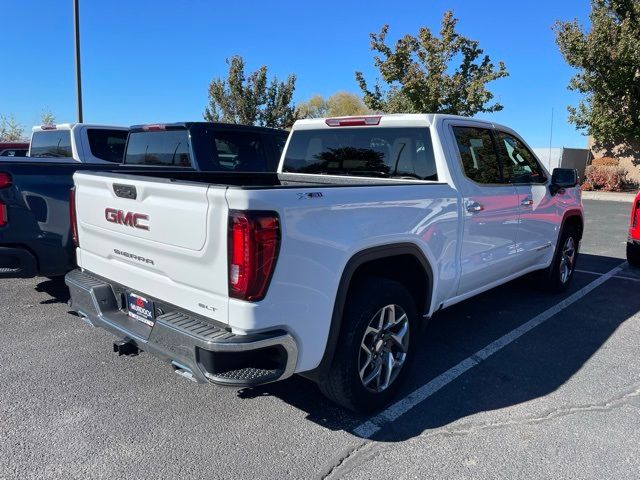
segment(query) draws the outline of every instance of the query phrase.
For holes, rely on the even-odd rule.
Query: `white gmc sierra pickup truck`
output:
[[[279,380],[298,373],[314,380],[328,397],[351,410],[374,410],[389,402],[405,376],[420,341],[419,326],[439,310],[533,271],[540,285],[557,292],[565,289],[572,278],[583,228],[583,214],[576,170],[556,169],[550,177],[525,142],[511,129],[480,120],[444,115],[413,114],[302,120],[294,124],[276,173],[76,173],[72,217],[79,268],[67,274],[72,309],[89,322],[120,336],[113,349],[123,354],[146,350],[169,362],[178,374],[193,380],[233,386],[249,386]]]

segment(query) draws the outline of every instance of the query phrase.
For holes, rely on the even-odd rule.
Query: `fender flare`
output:
[[[576,217],[580,219],[581,225],[580,239],[581,241],[584,230],[584,219],[582,210],[577,208],[573,208],[564,212],[560,227],[557,237],[553,256],[550,265],[552,265],[559,248],[563,230],[565,226],[567,220],[571,218]]]
[[[359,267],[371,261],[401,255],[411,255],[420,263],[427,277],[427,289],[424,316],[429,313],[433,292],[433,270],[424,253],[416,244],[405,242],[378,246],[367,248],[354,254],[346,264],[343,270],[336,294],[329,332],[323,356],[318,366],[314,369],[302,375],[315,380],[319,379],[330,367],[332,362],[342,325],[342,319],[348,291],[355,273]]]
[[[580,239],[581,241],[584,230],[584,219],[583,212],[577,208],[573,208],[568,210],[564,213],[560,228],[557,242],[559,243],[562,230],[563,230],[568,219],[575,217],[579,218],[581,224]]]
[[[562,223],[562,228],[564,227],[566,220],[570,218],[571,217],[579,217],[580,220],[584,228],[584,218],[582,210],[578,208],[572,208],[565,211],[565,212],[563,216]]]

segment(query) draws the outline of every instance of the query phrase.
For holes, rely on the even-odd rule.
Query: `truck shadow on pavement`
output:
[[[36,285],[35,290],[39,292],[42,292],[50,296],[51,298],[42,301],[41,304],[46,304],[67,303],[70,297],[69,291],[64,281],[63,275],[58,277],[47,278]]]
[[[602,346],[618,327],[640,310],[640,296],[628,294],[640,287],[637,281],[615,277],[606,282],[462,375],[422,402],[376,435],[376,440],[391,442],[402,441],[478,413],[516,405],[548,395],[566,383]],[[517,280],[442,311],[435,315],[421,336],[419,352],[412,367],[410,378],[398,400],[424,385],[497,339],[530,320],[595,280],[602,274],[623,263],[623,259],[581,254],[577,268],[596,273],[576,272],[570,290],[560,296],[539,291],[528,278]],[[351,413],[334,405],[322,396],[315,384],[297,375],[287,381],[239,391],[239,398],[254,398],[262,396],[275,396],[307,413],[307,419],[332,430],[352,431],[369,417]]]

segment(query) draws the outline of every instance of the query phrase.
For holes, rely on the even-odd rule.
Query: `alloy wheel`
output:
[[[374,392],[383,392],[390,386],[397,377],[404,365],[407,355],[409,343],[410,327],[409,319],[403,308],[398,305],[391,304],[382,308],[372,317],[365,332],[360,346],[358,370],[363,386],[367,389]]]
[[[562,255],[560,263],[560,269],[561,281],[564,285],[568,281],[574,268],[576,255],[575,242],[573,237],[569,236],[565,241],[562,250]]]

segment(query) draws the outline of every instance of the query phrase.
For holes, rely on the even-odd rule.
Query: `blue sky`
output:
[[[577,103],[579,96],[565,88],[573,73],[558,52],[551,27],[556,19],[578,19],[586,24],[590,7],[587,0],[521,2],[428,1],[251,1],[159,0],[80,0],[85,122],[129,124],[201,119],[207,100],[207,86],[212,78],[226,74],[225,58],[238,54],[245,58],[249,71],[267,64],[270,74],[283,78],[293,71],[298,77],[295,100],[304,100],[317,93],[327,96],[339,89],[360,93],[353,72],[360,69],[372,84],[376,77],[368,35],[388,22],[392,41],[406,33],[416,33],[423,24],[437,30],[444,10],[453,9],[459,20],[458,31],[478,42],[494,61],[504,60],[511,76],[488,85],[505,108],[494,115],[477,115],[514,127],[533,146],[549,146],[551,108],[554,112],[553,146],[584,147],[587,139],[567,122],[566,105]],[[48,107],[60,122],[75,120],[72,8],[72,0],[3,0],[3,68],[0,74],[0,113],[12,113],[27,128],[38,123],[41,111]]]

